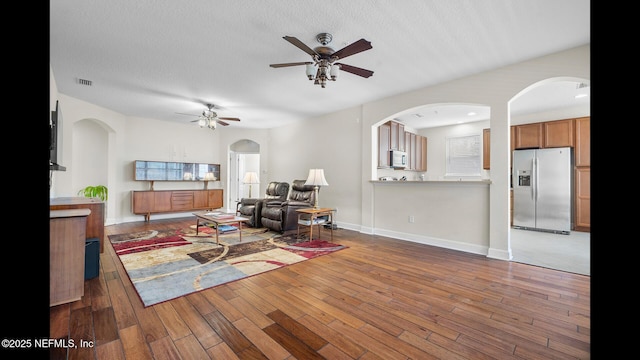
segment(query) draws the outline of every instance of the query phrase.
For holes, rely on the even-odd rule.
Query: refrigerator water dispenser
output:
[[[529,172],[525,171],[522,171],[522,173],[523,175],[519,175],[518,180],[518,186],[531,186],[531,175],[524,175],[525,174]]]

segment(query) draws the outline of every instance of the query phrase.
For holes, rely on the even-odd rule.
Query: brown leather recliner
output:
[[[314,186],[310,185],[304,185],[307,180],[294,180],[292,184],[291,191],[286,201],[264,201],[261,213],[261,222],[262,226],[281,233],[290,230],[297,229],[297,220],[298,214],[295,209],[308,208],[313,207],[315,200]]]
[[[261,221],[261,211],[264,201],[285,201],[289,191],[289,184],[286,182],[270,182],[267,186],[264,198],[242,198],[238,204],[237,202],[237,208],[236,213],[241,216],[250,218],[246,224],[252,227],[262,227]]]

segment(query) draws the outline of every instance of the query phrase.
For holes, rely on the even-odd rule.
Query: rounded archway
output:
[[[571,208],[570,215],[571,231],[567,234],[554,233],[547,231],[523,230],[522,224],[527,224],[533,215],[527,214],[527,210],[521,210],[527,205],[512,199],[519,198],[518,194],[523,188],[514,184],[517,180],[513,173],[522,165],[516,165],[514,150],[517,151],[518,139],[513,135],[521,133],[519,128],[536,128],[536,123],[542,123],[545,129],[554,129],[550,124],[571,123],[572,139],[575,139],[580,127],[585,125],[584,118],[589,120],[585,123],[590,125],[590,80],[571,77],[557,77],[538,81],[522,90],[509,101],[509,123],[512,138],[510,151],[511,163],[511,194],[509,238],[509,247],[513,261],[578,273],[589,274],[590,252],[590,232],[575,229],[576,219],[576,207],[577,189],[582,187],[576,184],[579,179],[580,170],[575,164],[575,144],[571,145],[573,149],[572,164],[566,171],[571,177],[571,188],[564,200]],[[543,134],[544,138],[556,137],[556,135]],[[544,217],[552,217],[548,214]]]
[[[243,180],[247,172],[255,172],[258,176],[258,181],[261,173],[260,164],[260,144],[250,139],[242,139],[230,144],[229,149],[228,195],[227,208],[235,210],[236,205],[242,197],[248,197],[250,191],[252,196],[262,193],[259,190],[260,184],[245,184]]]
[[[482,124],[481,128],[489,128],[490,116],[491,111],[489,106],[482,104],[452,102],[450,103],[434,103],[421,105],[404,110],[379,121],[372,125],[372,153],[378,155],[372,157],[372,172],[371,179],[377,179],[385,175],[398,174],[400,171],[384,169],[380,166],[379,157],[386,153],[380,146],[379,131],[380,126],[391,121],[403,124],[403,131],[418,135],[433,134],[438,136],[431,137],[427,145],[433,151],[427,151],[426,155],[429,159],[424,162],[429,163],[428,174],[426,169],[420,173],[431,179],[445,178],[447,174],[445,160],[446,138],[474,134],[482,136],[482,129],[475,128]],[[478,166],[478,175],[484,171]],[[433,131],[436,127],[440,131]],[[478,154],[480,159],[482,154]]]

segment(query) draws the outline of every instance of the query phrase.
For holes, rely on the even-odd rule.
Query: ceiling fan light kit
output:
[[[305,62],[274,64],[269,65],[274,68],[303,65],[306,65],[306,75],[309,80],[313,80],[315,84],[325,88],[327,81],[336,81],[341,70],[363,77],[367,78],[373,75],[373,71],[368,70],[345,64],[337,63],[338,60],[372,48],[371,43],[365,39],[361,39],[337,51],[327,45],[332,41],[332,35],[328,33],[321,33],[316,36],[316,40],[322,45],[312,49],[295,37],[285,36],[283,38],[295,46],[304,51],[312,57],[313,62]]]
[[[228,126],[229,124],[222,120],[233,121],[240,121],[240,118],[223,117],[219,117],[217,113],[214,111],[215,105],[211,104],[206,104],[208,110],[204,110],[200,116],[196,119],[190,122],[197,122],[201,128],[208,128],[212,130],[216,130],[217,124],[224,126]],[[178,114],[183,115],[196,116],[190,114],[176,113]]]

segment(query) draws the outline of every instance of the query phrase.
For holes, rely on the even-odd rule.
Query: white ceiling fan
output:
[[[199,126],[203,128],[206,127],[210,129],[215,130],[218,124],[225,126],[227,126],[230,124],[225,121],[240,121],[240,119],[235,117],[219,117],[217,113],[213,109],[218,109],[214,104],[206,104],[208,110],[204,110],[201,115],[197,115],[181,113],[176,113],[181,115],[198,116],[198,118],[190,122],[197,122]]]

